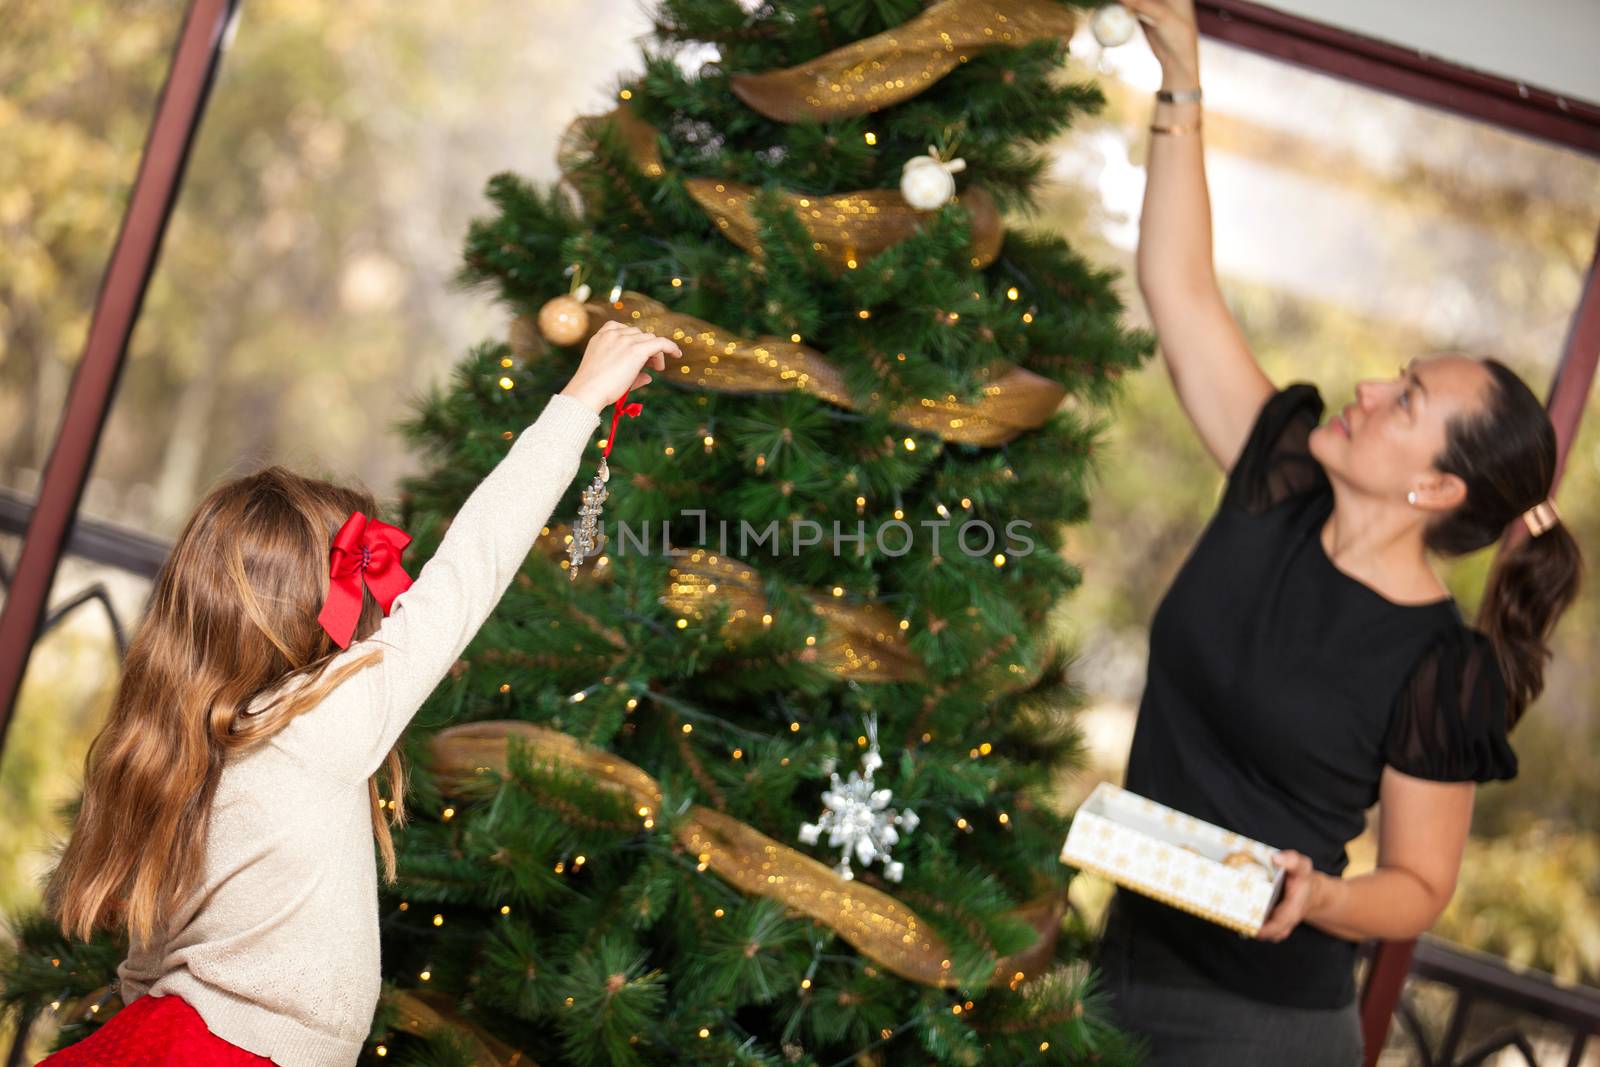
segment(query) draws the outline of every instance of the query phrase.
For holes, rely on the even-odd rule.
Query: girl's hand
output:
[[[584,402],[597,412],[602,412],[627,392],[641,387],[652,380],[652,376],[643,369],[647,366],[664,372],[666,355],[681,359],[682,351],[673,341],[615,321],[607,321],[595,333],[586,347],[578,369],[562,393]]]
[[[1286,869],[1284,890],[1276,906],[1256,935],[1256,939],[1275,942],[1284,940],[1313,907],[1320,889],[1320,880],[1326,876],[1315,870],[1309,857],[1292,850],[1280,850],[1273,855],[1273,862]]]
[[[1199,87],[1198,33],[1193,0],[1121,0],[1124,6],[1141,22],[1145,37],[1163,69],[1163,88],[1174,90]]]

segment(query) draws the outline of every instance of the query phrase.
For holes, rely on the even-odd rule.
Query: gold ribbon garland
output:
[[[798,389],[849,410],[855,407],[840,372],[818,351],[800,343],[771,337],[749,339],[695,317],[675,311],[649,297],[628,290],[614,303],[591,300],[585,307],[602,320],[609,318],[676,341],[683,352],[669,380],[721,392],[781,392]],[[938,435],[942,439],[988,447],[1003,444],[1047,421],[1058,408],[1067,390],[1057,382],[999,359],[981,372],[983,398],[975,404],[962,403],[954,394],[905,403],[889,414],[894,422]]]
[[[1071,38],[1078,21],[1071,8],[1052,0],[941,0],[907,22],[786,70],[732,76],[729,87],[748,107],[778,122],[823,121],[878,111],[919,94],[977,52],[996,46],[1018,46],[1049,37]]]
[[[839,677],[860,682],[897,682],[921,679],[925,667],[905,642],[894,614],[881,605],[845,603],[821,593],[802,591],[826,627],[816,643],[798,653],[805,662],[815,663]],[[679,615],[703,620],[717,602],[728,603],[726,635],[734,639],[762,628],[770,607],[758,572],[748,563],[700,549],[688,550],[669,570],[667,589],[659,597],[659,603]],[[563,566],[571,527],[561,523],[547,524],[534,546],[547,558]],[[598,566],[590,572],[598,580],[611,574],[610,567]]]
[[[538,1067],[537,1061],[478,1026],[455,1016],[450,999],[434,991],[394,990],[385,992],[384,1001],[398,1013],[394,1025],[397,1030],[425,1038],[444,1030],[450,1030],[465,1038],[473,1067]]]
[[[913,911],[888,894],[857,881],[846,881],[830,868],[723,813],[694,804],[676,824],[674,834],[679,843],[709,869],[745,893],[777,900],[792,911],[827,925],[868,959],[906,980],[937,987],[955,988],[948,944]],[[429,740],[433,770],[442,789],[462,796],[490,785],[482,776],[487,769],[505,773],[513,740],[522,744],[535,761],[588,776],[596,785],[623,795],[645,820],[660,812],[660,785],[646,772],[611,752],[588,745],[562,732],[521,721],[483,721],[446,728]],[[995,983],[1014,983],[1017,973],[1037,973],[1052,956],[1065,906],[1065,892],[1055,891],[1016,910],[1041,936],[1028,949],[997,961],[992,978]]]
[[[634,291],[625,291],[615,303],[592,300],[585,305],[597,320],[611,319],[677,341],[683,355],[674,361],[677,369],[667,380],[720,392],[766,393],[800,390],[848,409],[853,405],[842,374],[816,350],[805,345],[774,337],[747,339],[701,319],[672,310],[660,302]]]
[[[631,107],[623,103],[605,114],[580,116],[570,122],[559,139],[556,152],[558,170],[591,211],[598,205],[601,188],[609,178],[616,179],[618,175],[609,172],[598,150],[602,131],[607,126],[612,127],[620,138],[631,163],[645,176],[653,179],[661,177],[665,172],[655,128],[635,115]],[[647,213],[643,204],[635,202],[634,207],[641,214]],[[617,182],[619,188],[627,188],[623,183]]]
[[[880,189],[821,195],[805,195],[787,191],[778,193],[785,207],[797,217],[812,238],[813,250],[821,254],[836,271],[844,270],[903,241],[917,231],[930,214],[911,207],[898,190]],[[684,187],[729,240],[758,259],[763,255],[754,208],[758,188],[747,184],[710,178],[686,178]],[[993,197],[980,186],[971,186],[955,199],[969,214],[971,266],[984,268],[997,259],[1004,241],[1004,227]]]
[[[803,593],[825,624],[824,634],[801,654],[841,677],[866,682],[892,682],[913,680],[923,675],[922,663],[902,640],[896,615],[879,604],[846,604],[820,593]],[[659,598],[662,604],[679,615],[702,619],[718,602],[729,605],[727,628],[732,636],[760,630],[769,607],[759,574],[749,563],[696,548],[674,563],[669,570],[668,590]]]
[[[808,590],[796,590],[812,604],[824,627],[816,643],[798,651],[802,662],[815,663],[839,677],[859,682],[924,682],[927,666],[910,648],[895,616],[881,605],[844,602],[832,596]],[[703,619],[715,601],[727,602],[729,608],[723,634],[732,641],[763,626],[769,607],[758,572],[748,563],[699,548],[686,551],[670,569],[667,589],[657,598],[662,605],[681,615]],[[1038,681],[1041,670],[1023,671],[1015,664],[1007,664],[1003,673],[998,669],[999,655],[1007,649],[995,646],[966,675],[968,682],[994,665],[996,674],[989,686],[997,695],[1028,688]],[[571,535],[570,527],[560,522],[544,526],[534,548],[557,566],[567,567],[565,544]],[[615,648],[622,648],[623,638],[585,617],[581,622],[603,634]],[[600,562],[590,573],[594,581],[608,580],[612,569]],[[491,663],[496,654],[488,651],[478,658]],[[965,615],[976,615],[970,605]]]
[[[914,233],[931,215],[910,207],[897,189],[875,189],[817,196],[783,191],[778,194],[810,234],[814,248],[837,271],[889,248]],[[636,116],[630,106],[623,103],[604,115],[581,116],[568,125],[557,148],[558,169],[591,208],[598,202],[599,186],[606,180],[596,169],[604,167],[598,150],[602,128],[612,122],[633,166],[650,179],[665,175],[656,129]],[[759,260],[764,253],[758,239],[754,203],[758,188],[747,184],[704,177],[684,179],[684,187],[729,240]],[[1004,241],[1004,225],[992,196],[980,186],[972,186],[956,198],[969,215],[971,262],[974,267],[986,267],[998,256]]]
[[[580,116],[570,123],[557,149],[558,166],[564,171],[592,160],[601,125],[611,121],[620,136],[632,162],[646,177],[659,178],[665,173],[656,128],[638,116],[630,105],[620,104],[607,114],[595,116]]]
[[[906,644],[893,613],[881,605],[858,605],[806,589],[802,594],[821,617],[825,630],[815,643],[799,651],[803,661],[816,664],[842,678],[858,681],[914,681],[924,676],[923,664]],[[703,619],[719,600],[728,605],[728,620],[722,630],[732,639],[761,629],[769,607],[759,574],[749,564],[701,548],[687,551],[668,571],[666,592],[661,592],[661,605],[680,615]],[[533,546],[553,563],[565,566],[566,542],[572,531],[566,523],[553,523],[545,528]],[[597,580],[610,575],[611,569],[599,565],[592,572]]]

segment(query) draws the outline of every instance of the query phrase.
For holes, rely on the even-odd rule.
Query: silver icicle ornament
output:
[[[628,391],[615,402],[610,430],[595,476],[582,493],[577,524],[573,531],[569,548],[569,580],[575,581],[580,564],[598,551],[601,534],[600,526],[602,507],[608,496],[607,484],[610,477],[608,458],[616,437],[617,425],[623,416],[636,417],[643,411],[641,402],[627,403]]]
[[[606,457],[602,456],[595,477],[583,491],[578,516],[578,522],[573,532],[569,548],[569,580],[576,580],[579,565],[588,557],[596,554],[599,537],[599,524],[603,504],[608,495],[607,484],[610,474]]]

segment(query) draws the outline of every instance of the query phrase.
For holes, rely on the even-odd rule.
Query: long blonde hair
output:
[[[208,818],[223,767],[230,757],[264,743],[356,671],[382,656],[378,649],[325,671],[341,651],[316,620],[328,588],[331,541],[352,511],[377,514],[371,494],[307,478],[274,465],[216,487],[198,504],[157,577],[145,616],[128,651],[108,719],[88,750],[82,798],[72,833],[46,890],[47,908],[67,935],[86,941],[98,927],[125,927],[136,941],[146,944],[203,878]],[[395,855],[389,824],[404,824],[406,772],[397,744],[384,763],[390,804],[381,797],[376,773],[369,781],[373,829],[387,881],[395,880]],[[351,648],[378,628],[383,610],[366,591]],[[294,679],[303,682],[256,714],[243,715],[253,700]]]

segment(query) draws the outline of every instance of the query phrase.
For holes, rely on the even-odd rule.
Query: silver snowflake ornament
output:
[[[841,849],[840,861],[834,869],[844,880],[853,880],[852,855],[863,867],[881,859],[885,878],[897,882],[903,877],[903,864],[890,859],[891,848],[899,842],[902,832],[909,834],[918,825],[919,819],[913,810],[897,811],[891,807],[892,789],[875,787],[873,776],[884,764],[877,743],[876,719],[872,717],[867,721],[868,751],[863,755],[861,771],[850,771],[848,779],[841,779],[838,773],[830,769],[830,788],[821,795],[825,809],[817,822],[801,824],[798,836],[802,844],[815,845],[824,833],[828,833],[828,847]]]

